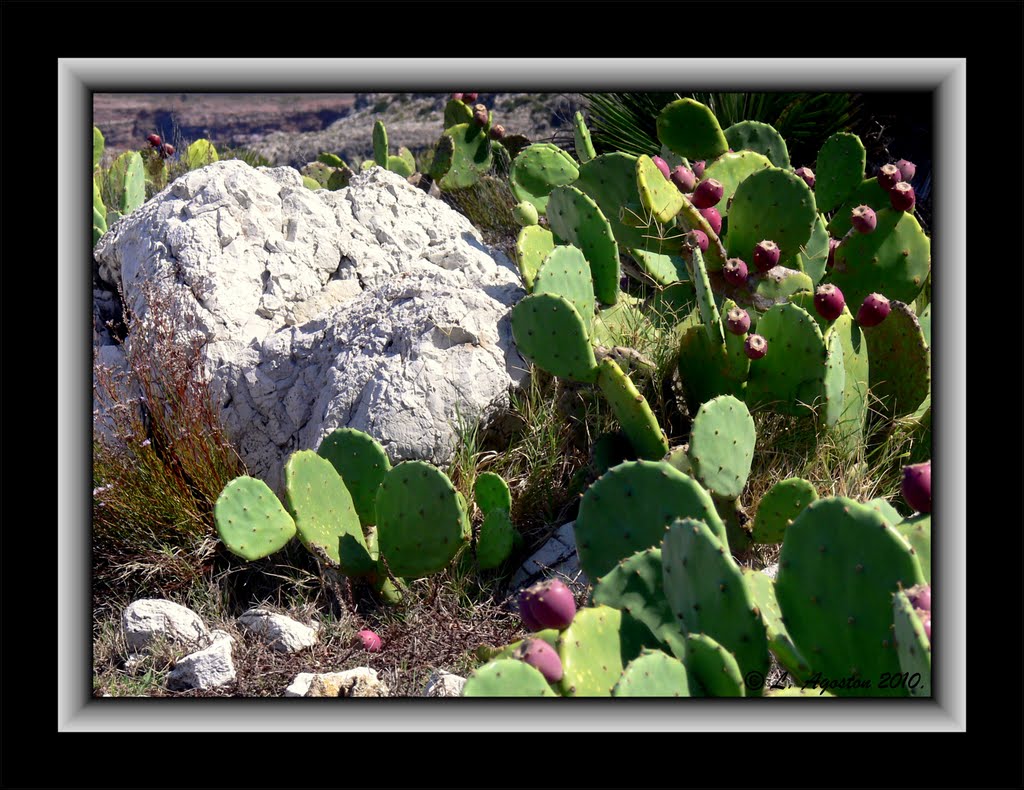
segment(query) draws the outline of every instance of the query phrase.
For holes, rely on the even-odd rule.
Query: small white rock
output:
[[[424,692],[424,696],[429,697],[457,697],[461,695],[466,679],[460,676],[440,670],[435,670],[429,678]]]
[[[173,690],[196,689],[210,689],[231,683],[237,678],[232,656],[233,638],[223,631],[215,631],[212,644],[203,650],[191,654],[178,661],[168,677],[168,688]]]
[[[285,691],[283,696],[290,697],[383,697],[388,696],[389,690],[386,684],[378,679],[376,670],[365,666],[341,672],[325,673],[299,673]]]
[[[164,639],[190,649],[203,648],[210,644],[211,636],[209,630],[201,618],[189,608],[166,600],[156,599],[141,599],[129,605],[123,612],[122,623],[129,650],[135,653],[147,651],[157,639]]]
[[[310,627],[284,615],[274,613],[268,610],[255,608],[247,611],[238,618],[239,624],[248,631],[259,636],[272,648],[281,652],[295,652],[313,646],[317,641],[318,626]]]

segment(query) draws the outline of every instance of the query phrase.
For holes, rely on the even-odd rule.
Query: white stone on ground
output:
[[[122,624],[129,651],[135,653],[146,651],[158,641],[163,641],[180,646],[188,650],[206,647],[210,642],[211,634],[201,617],[189,608],[173,602],[161,599],[140,599],[127,606],[122,615]]]
[[[212,644],[204,649],[188,655],[176,662],[167,679],[168,688],[172,690],[201,689],[211,689],[234,682],[237,674],[233,661],[232,650],[234,639],[227,632],[215,629],[212,633]]]
[[[440,670],[435,670],[429,678],[424,691],[424,697],[459,697],[467,680],[460,676]]]
[[[383,697],[388,696],[389,690],[386,684],[378,678],[376,670],[368,667],[360,667],[346,671],[329,673],[299,673],[285,691],[283,696],[290,697]]]
[[[318,625],[314,623],[313,627],[305,625],[287,616],[258,608],[252,608],[243,613],[238,619],[239,624],[247,631],[258,636],[270,647],[281,652],[295,652],[313,646],[317,641]]]

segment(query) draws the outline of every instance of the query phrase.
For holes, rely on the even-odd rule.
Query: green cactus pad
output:
[[[924,626],[904,591],[898,591],[894,594],[892,607],[894,624],[894,633],[901,672],[909,674],[906,683],[910,696],[919,697],[928,697],[932,696],[931,683],[931,643],[925,631]]]
[[[772,167],[772,160],[752,150],[739,150],[737,146],[732,145],[737,150],[733,153],[725,153],[708,166],[704,173],[702,180],[717,179],[723,186],[723,196],[715,207],[724,220],[729,214],[729,205],[740,183],[754,173],[766,168]]]
[[[547,293],[563,297],[575,307],[583,321],[588,337],[593,336],[593,323],[595,311],[594,289],[589,265],[581,250],[571,245],[561,245],[555,247],[545,260],[538,271],[533,283],[532,293],[538,295]]]
[[[219,155],[216,149],[209,139],[199,139],[190,144],[187,148],[184,158],[189,171],[195,170],[215,162],[219,161]]]
[[[660,223],[667,223],[676,216],[682,206],[683,198],[677,187],[665,177],[649,156],[643,155],[637,158],[636,171],[637,186],[643,207]]]
[[[918,315],[918,321],[925,339],[925,342],[929,349],[931,348],[931,304],[928,304]]]
[[[866,163],[866,151],[858,136],[847,132],[839,132],[826,140],[818,154],[815,170],[815,183],[814,194],[818,210],[828,212],[840,206],[861,184],[864,179]]]
[[[786,265],[790,268],[798,269],[807,275],[815,286],[820,282],[824,275],[826,270],[829,248],[829,234],[825,224],[823,216],[819,214],[816,220],[810,239]]]
[[[734,655],[743,675],[755,671],[765,675],[770,665],[765,628],[753,597],[744,582],[741,570],[729,553],[727,545],[702,521],[691,518],[682,518],[670,525],[662,541],[663,581],[666,596],[682,631],[689,633],[706,633]],[[752,697],[760,694],[754,689],[750,689]]]
[[[842,408],[837,424],[840,437],[845,441],[848,452],[853,453],[860,444],[868,407],[869,367],[868,345],[863,331],[855,321],[847,307],[825,332],[824,338],[831,343],[833,337],[838,339],[842,349],[844,377]],[[814,298],[808,297],[809,313]]]
[[[780,247],[780,261],[787,261],[808,244],[818,218],[814,197],[807,185],[800,177],[789,171],[776,168],[765,168],[750,175],[737,187],[729,211],[729,230],[726,241],[729,257],[741,257],[752,267],[753,250],[761,240],[773,240]]]
[[[650,318],[641,308],[642,304],[638,300],[634,302],[629,295],[623,295],[615,305],[601,309],[595,318],[593,339],[595,343],[608,347],[621,346],[635,347],[645,341],[653,341],[659,333]]]
[[[607,357],[599,363],[598,383],[607,400],[634,448],[639,458],[653,461],[660,460],[668,451],[668,441],[647,401],[639,392],[629,378],[612,358]]]
[[[748,589],[753,597],[764,625],[770,650],[776,657],[781,665],[797,680],[802,680],[808,676],[810,669],[809,665],[796,648],[782,620],[782,614],[776,597],[774,581],[764,573],[747,568],[743,568],[743,577]]]
[[[926,583],[931,584],[930,572],[931,568],[931,514],[919,514],[894,524],[894,528],[909,542],[919,562]]]
[[[831,332],[825,335],[827,353],[825,365],[825,374],[823,379],[824,403],[819,415],[819,419],[824,426],[835,426],[843,416],[845,409],[844,394],[846,379],[842,342],[839,337]]]
[[[604,605],[624,611],[647,626],[653,636],[660,638],[664,629],[677,630],[675,617],[665,598],[662,582],[662,560],[660,548],[654,547],[636,553],[622,560],[610,571],[595,582],[592,599],[595,605]]]
[[[493,156],[489,138],[485,130],[474,123],[463,123],[446,129],[443,136],[452,138],[453,147],[450,164],[444,175],[437,183],[441,190],[453,190],[473,186],[481,176],[489,170],[493,161]]]
[[[724,331],[703,257],[698,247],[689,247],[684,251],[688,257],[691,280],[694,286],[697,304],[705,331],[711,344],[716,345],[725,344]]]
[[[300,170],[300,174],[306,179],[313,181],[316,186],[310,186],[311,189],[326,188],[331,175],[334,171],[333,167],[318,161],[306,165]]]
[[[537,294],[522,298],[511,311],[511,322],[514,340],[519,351],[542,369],[556,376],[578,382],[593,383],[597,381],[598,368],[593,349],[582,318],[574,306],[564,298],[553,294]]]
[[[834,253],[834,265],[828,280],[841,289],[848,305],[858,307],[869,294],[874,292],[882,294],[889,299],[911,303],[919,294],[930,271],[930,241],[913,215],[906,212],[894,212],[891,208],[878,211],[876,229],[870,234],[853,233],[846,235]]]
[[[501,476],[492,472],[484,472],[477,477],[474,486],[474,499],[481,512],[487,514],[495,510],[503,510],[510,513],[512,506],[512,500],[511,493],[507,484]]]
[[[707,522],[722,542],[727,541],[725,527],[717,513],[710,495],[693,479],[665,463],[640,460],[627,462],[612,468],[594,483],[583,495],[574,529],[581,566],[591,580],[603,576],[615,568],[619,561],[645,549],[659,546],[667,526],[678,518],[693,517]]]
[[[326,188],[332,191],[336,191],[347,187],[354,173],[347,167],[338,167],[331,173],[327,183]]]
[[[410,175],[416,171],[416,162],[415,157],[406,146],[399,147],[397,156],[406,164]]]
[[[604,606],[579,609],[572,623],[559,635],[558,648],[564,674],[559,686],[563,695],[573,697],[610,696],[626,665],[640,654],[650,636],[647,627],[620,610]]]
[[[713,272],[719,271],[724,265],[727,259],[726,249],[706,218],[684,197],[681,209],[677,218],[677,226],[685,231],[692,230],[700,230],[708,237],[708,248],[704,254],[705,264],[708,271]]]
[[[517,204],[513,211],[514,216],[519,224],[525,227],[533,226],[537,226],[539,221],[539,215],[533,204],[526,201],[524,201]]]
[[[580,162],[584,163],[591,160],[597,155],[592,142],[590,133],[585,123],[582,112],[578,111],[574,114],[573,123],[575,150]]]
[[[694,633],[686,636],[683,641],[685,648],[685,665],[689,673],[691,696],[720,697],[745,697],[746,693],[742,674],[735,657],[715,640],[706,634]]]
[[[666,105],[659,114],[656,124],[658,139],[673,152],[692,161],[697,160],[712,160],[727,152],[729,145],[717,119],[708,107],[692,99],[680,99]]]
[[[725,332],[725,354],[719,363],[721,367],[721,374],[728,380],[735,383],[729,390],[737,392],[742,389],[744,383],[748,377],[751,361],[745,354],[745,343],[748,337],[748,333],[737,335],[730,332]],[[726,315],[737,306],[732,299],[724,299],[721,312]],[[724,392],[721,394],[731,394],[731,392]],[[742,397],[742,392],[736,397]]]
[[[383,478],[391,469],[390,461],[382,446],[370,435],[355,429],[346,428],[335,430],[322,441],[317,451],[320,456],[330,461],[344,482],[351,496],[362,525],[368,526],[376,523],[376,501],[377,491]]]
[[[610,305],[616,303],[619,293],[620,266],[618,247],[610,224],[593,199],[571,186],[557,186],[550,191],[547,207],[547,214],[552,232],[562,239],[579,248],[589,263],[589,273],[592,278],[592,290],[598,301]]]
[[[447,102],[444,111],[444,128],[450,128],[462,124],[467,124],[472,122],[473,116],[473,110],[469,105],[461,100],[452,99]]]
[[[869,688],[836,688],[837,696],[906,696],[906,689],[878,688],[883,673],[899,673],[899,662],[892,635],[892,595],[901,585],[905,588],[923,582],[922,568],[905,541],[875,510],[846,498],[832,497],[818,500],[807,507],[788,528],[780,556],[776,592],[789,635],[813,670],[832,680],[853,677],[870,684]]]
[[[105,147],[105,140],[103,134],[95,125],[93,128],[93,167],[94,169],[98,167],[103,155]]]
[[[631,256],[641,270],[659,285],[667,286],[680,281],[689,281],[689,276],[685,262],[681,256],[675,255],[663,255],[640,249],[629,250]]]
[[[768,343],[767,355],[752,362],[746,388],[746,402],[752,407],[771,403],[776,411],[798,415],[807,414],[807,407],[818,403],[824,393],[823,384],[825,373],[826,351],[823,338],[817,323],[804,309],[792,304],[783,304],[772,307],[757,321],[756,330]]]
[[[476,554],[479,566],[483,569],[492,569],[501,565],[511,554],[513,547],[513,536],[515,532],[507,510],[496,509],[487,513],[481,526],[477,541]]]
[[[112,164],[106,176],[106,184],[107,194],[114,196],[114,202],[121,216],[131,213],[142,205],[145,200],[145,168],[143,159],[137,151],[122,153]],[[108,227],[113,224],[108,215],[107,222]]]
[[[887,416],[896,417],[914,413],[930,393],[931,367],[930,353],[917,317],[906,303],[891,300],[891,312],[882,323],[864,330],[870,362],[869,374],[871,391],[880,401],[880,407]]]
[[[536,275],[541,265],[555,247],[554,239],[552,233],[539,225],[531,225],[523,228],[519,233],[516,244],[517,261],[524,285],[528,293],[532,292]]]
[[[803,510],[807,506],[819,497],[813,484],[801,478],[790,478],[777,483],[761,498],[754,521],[753,531],[754,541],[759,544],[777,544],[783,541],[786,529]]]
[[[887,499],[880,497],[869,501],[864,504],[882,515],[889,525],[895,527],[903,521],[903,517],[892,505]]]
[[[620,678],[612,690],[612,697],[691,697],[687,668],[683,663],[659,650],[644,649],[641,654],[626,666]]]
[[[688,445],[681,445],[670,450],[662,460],[684,474],[692,476],[692,466],[689,459],[688,452]]]
[[[362,160],[360,167],[360,171],[366,171],[371,169],[377,166],[376,162],[372,159]]]
[[[751,468],[756,438],[756,432],[753,420],[745,404],[731,395],[722,395],[706,402],[702,405],[693,421],[689,447],[689,455],[696,477],[713,496],[728,499],[738,498],[744,489]]]
[[[644,249],[667,255],[679,253],[683,236],[682,232],[671,226],[658,224],[642,204],[636,181],[637,157],[619,152],[600,155],[581,165],[575,187],[593,199],[609,222],[615,238],[619,245],[628,249]]]
[[[329,167],[347,167],[347,165],[342,158],[334,154],[327,152],[322,152],[317,158],[317,162]]]
[[[877,177],[861,181],[858,187],[847,197],[846,201],[833,215],[827,226],[828,232],[833,236],[840,239],[852,229],[852,211],[856,206],[867,205],[877,212],[891,207],[891,200],[887,191],[878,184]]]
[[[797,300],[793,296],[805,292],[813,298],[814,285],[810,277],[803,272],[779,265],[764,273],[754,273],[749,276],[747,287],[751,300],[751,306],[760,312],[765,312],[775,305]]]
[[[388,137],[385,125],[382,121],[378,120],[374,124],[372,134],[373,154],[373,158],[376,164],[384,168],[388,168],[389,150]]]
[[[725,344],[711,343],[703,326],[691,326],[684,330],[681,337],[678,367],[686,401],[691,413],[697,412],[701,404],[719,395],[726,394],[743,397],[744,382],[735,376],[742,373],[743,367],[735,365],[735,342],[732,335],[727,335]]]
[[[410,177],[415,171],[415,166],[410,166],[407,160],[400,156],[394,155],[388,156],[387,169],[397,174],[404,178]]]
[[[434,149],[428,169],[428,173],[434,181],[439,183],[447,173],[451,166],[455,148],[454,138],[447,134],[442,135]]]
[[[255,560],[268,556],[284,547],[296,534],[295,522],[272,491],[263,481],[247,476],[242,476],[234,479],[227,484],[214,505],[214,518],[218,534],[225,545],[231,552],[247,560]]]
[[[417,578],[437,572],[446,567],[470,536],[470,529],[464,504],[448,477],[438,469],[423,461],[406,461],[391,469],[381,483],[377,496],[377,524],[380,549],[393,573],[402,577]]]
[[[332,464],[310,449],[293,452],[284,466],[285,504],[294,519],[299,539],[308,548],[318,545],[334,563],[341,564],[340,543],[345,536],[366,551],[365,542],[359,518],[350,493]],[[362,564],[372,568],[372,563],[367,552]]]
[[[548,143],[535,143],[522,150],[513,162],[510,177],[510,186],[518,202],[525,201],[532,203],[540,214],[546,214],[549,195],[554,187],[572,184],[576,181],[579,174],[579,168],[570,155],[554,144]]]
[[[492,661],[474,670],[466,680],[461,697],[558,697],[541,673],[532,666],[522,661],[508,658]]]
[[[764,156],[776,167],[786,169],[791,167],[788,148],[784,139],[775,128],[764,122],[747,120],[736,123],[726,129],[724,133],[729,146],[737,152],[744,151],[755,152]]]

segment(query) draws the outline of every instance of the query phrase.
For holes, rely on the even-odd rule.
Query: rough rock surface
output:
[[[459,697],[467,680],[460,676],[440,670],[435,670],[429,678],[424,691],[424,697]]]
[[[317,641],[318,625],[308,626],[284,615],[275,613],[265,609],[253,608],[243,613],[238,619],[239,624],[246,630],[260,637],[273,649],[282,652],[294,652],[313,646]]]
[[[212,635],[213,642],[209,647],[186,656],[177,662],[168,676],[168,688],[172,690],[197,689],[210,689],[234,682],[237,675],[232,656],[233,637],[221,630],[213,630]]]
[[[94,249],[101,279],[122,287],[127,308],[144,319],[154,291],[175,320],[181,341],[201,344],[215,395],[223,400],[222,419],[251,472],[277,488],[284,460],[293,450],[314,448],[338,426],[364,430],[380,440],[394,462],[414,458],[447,463],[456,442],[458,419],[473,421],[508,403],[508,390],[522,381],[526,366],[513,345],[507,313],[524,294],[514,262],[485,246],[468,219],[380,167],[357,175],[347,189],[310,191],[293,168],[252,168],[239,161],[222,161],[183,176],[109,231]]]
[[[513,577],[510,588],[514,593],[545,578],[560,578],[577,595],[583,592],[589,584],[589,580],[580,567],[576,547],[574,531],[574,522],[569,522],[560,527],[552,537],[522,564]]]
[[[386,697],[390,693],[387,685],[378,678],[376,670],[366,667],[361,667],[345,671],[330,673],[299,673],[285,691],[284,696],[289,697]]]
[[[198,614],[186,607],[170,601],[159,599],[140,599],[127,606],[122,615],[122,624],[129,650],[134,653],[146,651],[156,642],[162,640],[188,648],[204,648],[210,643],[211,633]]]

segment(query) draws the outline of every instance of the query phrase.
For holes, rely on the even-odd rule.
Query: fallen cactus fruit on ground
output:
[[[382,646],[382,642],[379,636],[371,630],[367,629],[363,629],[358,632],[358,636],[363,647],[368,652],[380,652]]]

